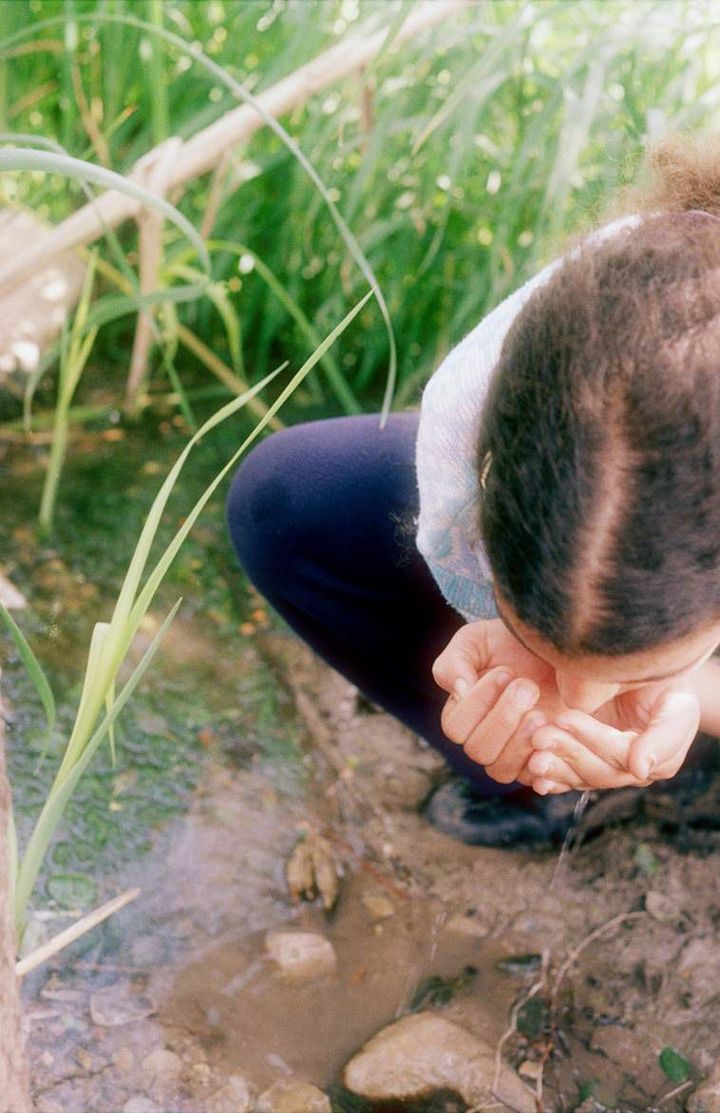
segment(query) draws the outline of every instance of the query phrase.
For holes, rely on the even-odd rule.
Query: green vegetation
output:
[[[272,417],[361,310],[369,294],[335,328],[285,386],[266,415],[248,435],[190,509],[146,577],[145,572],[165,508],[182,469],[195,445],[218,425],[240,411],[250,399],[280,373],[276,370],[250,390],[220,409],[192,437],[169,472],[151,506],[118,593],[110,622],[94,623],[77,712],[58,769],[24,853],[16,868],[15,901],[18,930],[22,930],[26,908],[43,860],[65,807],[104,739],[109,738],[116,719],[141,680],[179,606],[179,599],[156,631],[142,657],[116,693],[121,670],[160,585],[188,534],[217,487]],[[35,674],[37,662],[20,640],[21,655],[31,663],[31,676]],[[82,299],[78,317],[87,312],[87,297]],[[48,688],[35,678],[41,697]],[[6,624],[12,621],[5,611]]]
[[[0,392],[0,435],[16,437],[23,424],[52,431],[43,493],[28,480],[26,502],[37,497],[43,537],[66,556],[77,543],[77,508],[63,507],[62,470],[72,427],[123,435],[133,420],[160,438],[168,427],[192,434],[181,461],[204,431],[217,456],[218,476],[264,428],[278,425],[278,406],[288,401],[290,419],[367,409],[416,404],[423,383],[444,353],[495,304],[557,249],[563,236],[602,214],[618,186],[629,178],[646,143],[667,129],[698,129],[712,119],[718,98],[718,34],[705,5],[689,0],[494,1],[469,7],[405,43],[399,34],[417,6],[399,0],[70,0],[14,0],[0,5],[0,157],[0,206],[24,207],[56,225],[112,181],[139,199],[154,191],[148,181],[127,179],[140,157],[174,137],[185,143],[241,102],[254,105],[256,96],[350,35],[380,34],[379,49],[370,64],[305,96],[276,124],[270,116],[245,144],[226,151],[216,170],[189,179],[150,207],[167,218],[153,245],[128,220],[96,243],[75,315],[25,386]],[[96,625],[76,720],[61,701],[56,725],[70,736],[69,748],[19,878],[19,904],[25,904],[62,806],[139,675],[115,698],[115,679],[163,576],[219,479],[207,475],[192,512],[166,536],[159,517],[180,469],[172,469],[141,533],[142,518],[118,540],[131,569],[121,584],[117,562],[105,569],[102,539],[85,534],[74,560],[107,599],[118,599],[112,620]],[[105,488],[113,507],[136,497],[143,514],[151,500],[140,472],[129,489],[107,456],[97,458],[115,492],[97,476],[87,505]],[[223,434],[209,414],[232,415],[244,402],[255,423]],[[146,324],[149,356],[129,371],[138,321]],[[54,712],[36,662],[22,647],[50,721]],[[143,587],[142,574],[157,529],[164,551]],[[319,339],[358,313],[337,351]],[[70,858],[59,852],[67,876],[55,893],[78,897]],[[151,285],[137,268],[149,243],[156,256]],[[302,369],[288,383],[267,373],[285,363]],[[655,863],[638,855],[637,869],[650,875]]]
[[[170,306],[170,316],[236,373],[243,369],[251,383],[282,359],[301,361],[312,347],[310,328],[322,336],[367,287],[327,207],[334,204],[365,254],[384,292],[398,346],[398,405],[416,402],[422,382],[445,351],[495,303],[556,248],[561,235],[600,211],[647,141],[667,127],[697,128],[711,118],[717,99],[717,35],[704,5],[685,0],[616,0],[531,4],[505,0],[479,5],[396,49],[391,40],[411,6],[405,3],[372,4],[364,0],[277,0],[273,3],[220,0],[145,1],[17,0],[3,8],[5,50],[0,46],[0,126],[54,139],[69,153],[125,174],[142,154],[172,134],[188,139],[237,103],[228,85],[237,80],[255,95],[349,34],[383,27],[390,37],[374,63],[299,105],[283,123],[323,182],[325,198],[291,149],[266,127],[227,160],[220,176],[205,175],[175,198],[186,217],[212,239],[213,279],[223,283],[225,312],[207,296]],[[388,375],[389,338],[376,305],[369,305],[341,355],[311,378],[296,403],[314,414],[379,407]],[[55,223],[84,200],[68,182],[37,172],[0,179],[0,201],[26,204]],[[122,392],[134,319],[126,316],[101,329],[94,357],[102,360],[104,381]],[[157,355],[149,390],[191,394],[208,382],[194,351],[181,341],[171,363],[178,379],[168,385],[168,359]],[[186,281],[179,263],[187,243],[169,226],[165,234],[165,285]],[[160,33],[195,43],[228,77],[225,83]],[[127,225],[119,235],[132,263],[135,232]],[[99,19],[145,19],[150,30]],[[112,244],[101,251],[111,261]]]

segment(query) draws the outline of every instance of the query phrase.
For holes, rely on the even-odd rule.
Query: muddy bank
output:
[[[434,757],[395,723],[363,706],[343,681],[319,664],[288,635],[275,634],[247,653],[257,666],[269,656],[302,710],[295,727],[311,724],[295,762],[230,761],[225,750],[212,752],[187,815],[164,831],[152,852],[122,878],[142,885],[144,895],[79,956],[71,956],[27,985],[36,1096],[42,1111],[109,1113],[140,1097],[156,1104],[141,1108],[194,1113],[217,1108],[217,1096],[242,1079],[254,1104],[269,1086],[290,1080],[311,1083],[330,1096],[337,1110],[400,1108],[462,1110],[467,1105],[449,1091],[408,1105],[359,1102],[342,1084],[343,1067],[364,1042],[396,1018],[427,1008],[496,1050],[546,1110],[575,1108],[590,1096],[606,1108],[624,1110],[679,1109],[720,1053],[720,1031],[714,1021],[720,984],[720,908],[715,899],[718,835],[678,825],[673,803],[656,794],[646,813],[583,844],[549,891],[557,853],[524,854],[466,848],[430,829],[416,811],[429,785],[443,773]],[[321,831],[332,847],[341,873],[339,901],[330,915],[316,902],[295,904],[288,893],[284,867],[297,840],[309,831]],[[274,928],[320,933],[334,948],[337,967],[305,985],[282,979],[267,950],[267,932]],[[136,1000],[138,1016],[100,1025],[91,1003],[101,990],[111,1020],[113,1003]],[[660,1052],[674,1047],[693,1071],[685,1086],[662,1070]],[[537,984],[536,1009],[518,1006]]]
[[[394,1022],[413,1015],[443,1019],[436,1039],[454,1039],[479,1061],[504,1064],[537,1110],[598,1109],[680,1111],[719,1058],[720,902],[716,894],[720,834],[706,824],[720,814],[717,784],[684,810],[658,788],[618,824],[583,842],[551,888],[558,853],[513,853],[463,847],[428,827],[418,809],[445,771],[436,756],[390,718],[378,713],[273,621],[231,566],[219,507],[183,553],[162,602],[188,596],[160,657],[118,730],[118,765],[103,753],[73,802],[41,878],[30,935],[36,942],[64,927],[82,912],[132,884],[143,890],[136,902],[24,982],[35,1104],[43,1113],[232,1113],[327,1100],[338,1113],[407,1109],[461,1113],[469,1104],[435,1064],[434,1096],[364,1100],[345,1086],[346,1068],[366,1042],[385,1030],[396,1055]],[[95,469],[79,464],[62,528],[69,537],[81,520],[95,539],[81,554],[39,547],[14,501],[1,561],[33,604],[25,626],[62,687],[59,732],[70,722],[84,634],[110,600],[125,553],[119,550],[111,566],[102,542],[128,498],[108,484],[106,499],[96,499]],[[2,679],[11,698],[12,767],[21,838],[37,808],[50,767],[35,773],[42,731],[32,694],[11,654]],[[340,888],[333,909],[292,897],[286,866],[299,841],[317,836],[330,848]],[[286,979],[267,944],[270,931],[320,936],[335,957],[317,976],[301,983]],[[19,470],[19,489],[38,475]],[[151,638],[160,608],[142,634]]]

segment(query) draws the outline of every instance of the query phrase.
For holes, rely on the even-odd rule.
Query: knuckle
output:
[[[499,763],[495,763],[485,768],[486,772],[492,779],[501,784],[511,784],[517,777],[517,770]]]
[[[441,728],[448,739],[454,743],[461,744],[465,742],[465,733],[463,733],[453,714],[454,709],[449,700],[443,709],[441,716]]]
[[[432,665],[431,671],[434,679],[438,684],[441,684],[446,674],[446,658],[444,653],[435,659]]]
[[[557,719],[557,726],[567,730],[574,731],[582,729],[584,722],[584,713],[571,709],[562,712]]]

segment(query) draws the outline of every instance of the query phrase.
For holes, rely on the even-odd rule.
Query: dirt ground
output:
[[[248,643],[243,668],[268,660],[288,695],[287,712],[301,733],[303,757],[285,772],[250,758],[209,760],[187,817],[174,823],[123,881],[141,885],[144,895],[87,944],[29,978],[25,989],[38,1113],[236,1113],[228,1085],[247,1084],[255,1095],[279,1080],[302,1079],[331,1094],[333,1110],[403,1109],[402,1104],[363,1104],[342,1089],[342,1065],[377,1031],[415,1007],[428,1007],[490,1044],[525,1079],[539,1110],[680,1110],[720,1055],[720,901],[717,890],[720,832],[707,824],[720,814],[719,784],[684,810],[660,789],[617,809],[619,822],[586,836],[557,870],[558,852],[522,853],[468,848],[431,829],[418,811],[424,798],[446,774],[440,760],[404,728],[365,704],[349,686],[288,634],[268,633]],[[339,976],[301,987],[284,985],[272,973],[263,944],[267,930],[280,927],[320,931],[336,949]],[[323,837],[341,873],[337,905],[327,914],[319,902],[298,902],[289,895],[284,868],[299,837]],[[463,1110],[462,1101],[446,1093],[413,1109]],[[185,668],[190,630],[175,639],[176,668]]]

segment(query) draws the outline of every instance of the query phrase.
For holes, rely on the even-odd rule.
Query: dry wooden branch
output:
[[[138,219],[139,235],[139,254],[140,288],[142,294],[153,293],[157,287],[158,273],[162,257],[162,233],[164,222],[162,215],[153,209],[141,212]],[[125,406],[132,413],[137,407],[137,400],[146,378],[147,366],[153,339],[153,318],[149,311],[141,311],[138,316],[126,389]],[[179,157],[182,144],[178,138],[171,138],[157,149],[157,156],[152,160],[142,183],[145,187],[163,197],[167,191],[175,161]]]
[[[0,287],[11,288],[34,274],[58,254],[83,244],[91,243],[102,235],[107,227],[114,228],[125,219],[137,216],[141,205],[133,199],[113,191],[107,191],[92,204],[86,205],[57,226],[42,242],[32,245],[0,266]],[[367,64],[381,49],[386,37],[386,30],[371,34],[350,36],[258,95],[257,100],[268,114],[278,118],[305,103],[311,96]],[[263,119],[251,105],[243,105],[232,110],[181,146],[167,185],[168,190],[194,179],[215,167],[229,149],[245,141],[264,124]],[[428,0],[412,10],[396,37],[394,46],[398,46],[465,9],[476,7],[478,0]],[[162,149],[163,145],[145,154],[142,162],[145,171]]]

